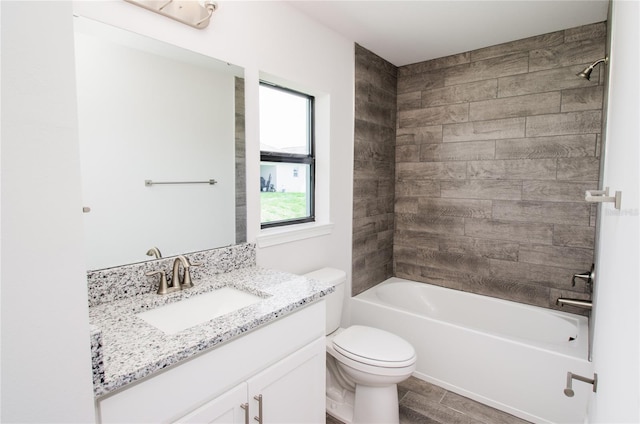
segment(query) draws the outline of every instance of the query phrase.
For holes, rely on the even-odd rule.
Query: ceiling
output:
[[[555,31],[606,20],[607,16],[608,0],[451,0],[433,0],[411,1],[392,0],[382,1],[331,1],[327,0],[305,1],[289,1],[292,6],[308,16],[359,44],[397,66],[410,64]]]

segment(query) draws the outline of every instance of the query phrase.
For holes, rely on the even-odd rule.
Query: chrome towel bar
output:
[[[206,184],[213,185],[217,183],[218,182],[214,179],[209,179],[211,180],[203,181],[185,181],[165,182],[161,182],[149,180],[145,180],[145,186],[159,185],[178,184]]]

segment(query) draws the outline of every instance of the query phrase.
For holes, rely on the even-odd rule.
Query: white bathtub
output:
[[[449,390],[533,422],[546,423],[584,423],[588,400],[592,392],[592,385],[574,381],[575,396],[570,398],[563,395],[568,371],[591,378],[593,374],[592,364],[588,360],[588,323],[585,317],[410,281],[393,277],[351,299],[351,322],[381,328],[399,335],[413,344],[418,354],[415,376]]]

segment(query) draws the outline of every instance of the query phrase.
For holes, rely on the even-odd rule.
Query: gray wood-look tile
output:
[[[374,101],[363,101],[357,100],[355,104],[356,113],[365,121],[376,122],[387,122],[392,123],[395,118],[396,113],[395,108],[395,104],[393,105],[394,109],[382,102]]]
[[[564,30],[565,36],[565,42],[571,42],[589,39],[598,39],[606,36],[607,30],[607,26],[606,22],[600,22],[568,29]]]
[[[404,396],[400,402],[400,411],[402,415],[401,422],[412,423],[418,420],[417,422],[432,423],[465,424],[481,424],[481,422],[467,416],[461,412],[443,405],[439,402],[435,402],[424,396],[413,392],[409,392]]]
[[[353,194],[354,198],[361,198],[378,197],[378,184],[377,179],[373,178],[354,178],[354,183]]]
[[[504,221],[489,219],[465,219],[464,235],[486,239],[490,239],[518,242],[525,240],[535,243],[552,245],[553,239],[553,225],[534,222],[522,222]]]
[[[421,92],[419,91],[435,88],[444,87],[445,74],[441,71],[438,70],[432,71],[408,75],[398,80],[397,89],[398,93],[401,94],[411,92]]]
[[[502,119],[486,121],[478,121],[443,125],[443,142],[450,142],[473,141],[524,137],[525,133],[525,118],[509,118],[507,119]]]
[[[420,153],[421,149],[420,145],[414,144],[400,144],[396,146],[396,162],[420,162]]]
[[[442,143],[434,144],[422,144],[419,150],[419,154],[416,159],[425,162],[440,162],[457,161],[493,159],[495,156],[495,141],[476,141],[474,142]]]
[[[553,244],[559,246],[580,247],[582,248],[593,249],[595,241],[595,227],[590,226],[563,225],[559,224],[554,226],[553,237]]]
[[[421,127],[427,125],[436,125],[449,123],[464,122],[468,120],[468,104],[453,104],[455,105],[437,106],[412,110],[406,110],[398,112],[398,125],[400,128]]]
[[[530,52],[529,67],[530,72],[574,65],[583,65],[592,63],[595,59],[604,57],[605,53],[605,37],[597,39],[591,39],[565,43],[554,46],[541,49],[537,49]]]
[[[397,105],[398,111],[402,111],[415,109],[419,109],[423,107],[422,100],[422,96],[420,91],[414,91],[410,92],[398,94],[397,99]]]
[[[370,142],[388,143],[390,140],[394,140],[395,136],[395,123],[390,123],[368,122],[361,117],[357,117],[354,122],[355,140],[364,140]]]
[[[372,142],[356,141],[357,145],[356,151],[354,153],[354,160],[371,161],[393,162],[395,151],[393,141],[386,143]]]
[[[528,52],[516,53],[473,62],[467,65],[461,65],[445,69],[444,72],[445,76],[444,81],[445,86],[460,84],[506,76],[520,74],[528,72],[528,68],[529,56]]]
[[[604,86],[595,86],[591,87],[562,90],[561,112],[566,112],[579,111],[586,110],[601,110],[603,106],[603,98]]]
[[[560,202],[580,202],[584,200],[586,190],[593,189],[593,183],[553,181],[523,181],[522,192],[522,200],[532,200]]]
[[[584,158],[572,158],[558,159],[558,169],[557,180],[574,181],[589,181],[598,182],[599,174],[600,158],[594,158],[586,157]]]
[[[490,99],[497,97],[497,78],[488,80],[463,84],[422,91],[421,95],[422,103],[422,107],[427,107],[469,102],[474,101]]]
[[[569,134],[601,133],[601,123],[602,113],[598,110],[596,111],[590,110],[588,111],[571,112],[565,113],[544,115],[527,117],[526,128],[526,135],[529,137],[534,137]]]
[[[488,200],[451,199],[435,198],[428,198],[422,197],[418,199],[418,213],[433,216],[449,216],[473,218],[490,218],[492,213],[492,201]]]
[[[504,201],[501,200],[493,202],[493,219],[535,223],[559,224],[588,225],[590,216],[590,205],[584,202],[580,203],[556,202],[526,201]]]
[[[553,267],[545,265],[533,264],[522,262],[511,262],[489,259],[489,269],[487,273],[494,279],[509,285],[514,284],[516,285],[521,284],[534,287],[528,287],[522,288],[523,293],[535,294],[537,300],[535,304],[542,306],[549,306],[542,300],[542,292],[548,293],[548,288],[571,288],[571,279],[576,270],[567,268]],[[528,303],[525,296],[522,303]]]
[[[443,269],[458,272],[463,272],[478,275],[487,275],[490,263],[488,258],[474,255],[469,255],[444,251],[437,251],[428,249],[420,250],[423,261],[433,268]]]
[[[589,249],[570,247],[549,246],[522,244],[519,251],[519,261],[528,263],[552,266],[564,268],[583,268],[588,269],[593,261],[593,249]]]
[[[395,213],[403,213],[418,214],[419,201],[418,203],[419,198],[415,197],[395,197],[395,207],[394,209]]]
[[[359,293],[391,276],[393,268],[393,245],[392,238],[394,227],[394,211],[396,136],[395,130],[397,118],[397,67],[356,44],[355,77],[354,170],[353,190],[354,196],[353,235],[352,294]]]
[[[496,159],[532,159],[562,157],[577,157],[594,156],[596,141],[596,134],[579,134],[575,135],[540,137],[532,137],[516,139],[496,140]]]
[[[406,196],[415,196],[440,197],[440,187],[443,182],[436,180],[416,180],[398,179],[396,182],[396,188],[395,195],[399,198]]]
[[[448,179],[466,179],[466,162],[426,162],[412,163],[397,163],[396,168],[396,177],[399,179],[429,180]]]
[[[419,214],[396,213],[396,229],[401,230],[407,230],[422,231],[426,233],[449,234],[453,234],[464,235],[464,218],[456,217],[427,216]]]
[[[581,78],[576,78],[576,74],[585,68],[581,65],[573,65],[575,66],[564,67],[512,76],[502,77],[498,79],[498,97],[506,97],[567,89],[594,86],[598,85],[599,68],[594,69],[590,82]]]
[[[469,255],[475,255],[487,258],[498,259],[510,261],[518,261],[519,243],[469,237],[461,237],[448,235],[444,237],[439,237],[438,244],[438,250],[449,253]]]
[[[559,45],[564,42],[564,31],[558,31],[550,33],[531,37],[501,44],[494,46],[479,49],[471,52],[471,61],[475,61],[482,60],[513,53],[521,52]]]
[[[428,249],[439,250],[441,240],[437,234],[427,233],[420,231],[400,230],[395,230],[394,236],[394,240],[396,244],[396,247],[409,246],[416,252],[418,248],[423,249]]]
[[[598,187],[601,122],[603,95],[603,66],[595,69],[589,82],[574,75],[604,52],[605,23],[598,23],[528,38],[403,67],[397,68],[358,45],[356,49],[356,110],[354,164],[354,293],[366,289],[389,273],[419,281],[556,309],[554,293],[580,293],[585,287],[570,287],[572,273],[579,272],[592,256],[597,208],[584,202],[584,190]],[[405,418],[418,413],[405,407]],[[425,422],[436,422],[435,418],[418,415]]]
[[[463,283],[462,291],[467,291],[486,296],[499,298],[515,302],[538,306],[547,306],[548,298],[549,288],[536,282],[532,283],[526,283],[521,280],[516,280],[512,278],[498,277],[482,275],[474,275]],[[521,264],[518,262],[512,263],[521,269]],[[509,274],[513,274],[512,269],[505,269]]]
[[[442,125],[435,125],[431,126],[424,126],[409,128],[397,128],[396,142],[398,145],[407,144],[436,143],[442,142]]]
[[[480,101],[470,102],[469,121],[490,120],[535,115],[556,113],[560,112],[561,100],[561,93],[557,91],[551,92],[518,96]]]
[[[465,415],[471,417],[484,423],[499,424],[524,424],[528,422],[496,409],[490,408],[484,405],[470,399],[449,391],[445,395],[441,402],[444,405],[458,411],[464,411]]]
[[[463,181],[442,181],[440,184],[440,195],[444,198],[483,199],[508,200],[522,200],[522,181],[498,180],[465,180]]]
[[[416,74],[437,70],[470,62],[470,52],[466,52],[462,53],[413,64],[403,66],[398,69],[398,77],[405,77]]]
[[[519,159],[517,160],[472,161],[467,162],[467,174],[470,179],[512,179],[525,179],[552,180],[556,178],[556,159]]]
[[[443,287],[451,288],[457,290],[461,290],[465,282],[469,277],[467,274],[455,271],[436,268],[414,263],[396,262],[395,267],[396,276],[400,278],[406,278],[410,280],[431,284]]]

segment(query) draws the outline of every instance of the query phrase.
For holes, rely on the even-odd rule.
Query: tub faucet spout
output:
[[[592,300],[574,299],[562,298],[558,298],[556,302],[556,305],[562,306],[566,305],[578,307],[590,310],[592,309]]]

